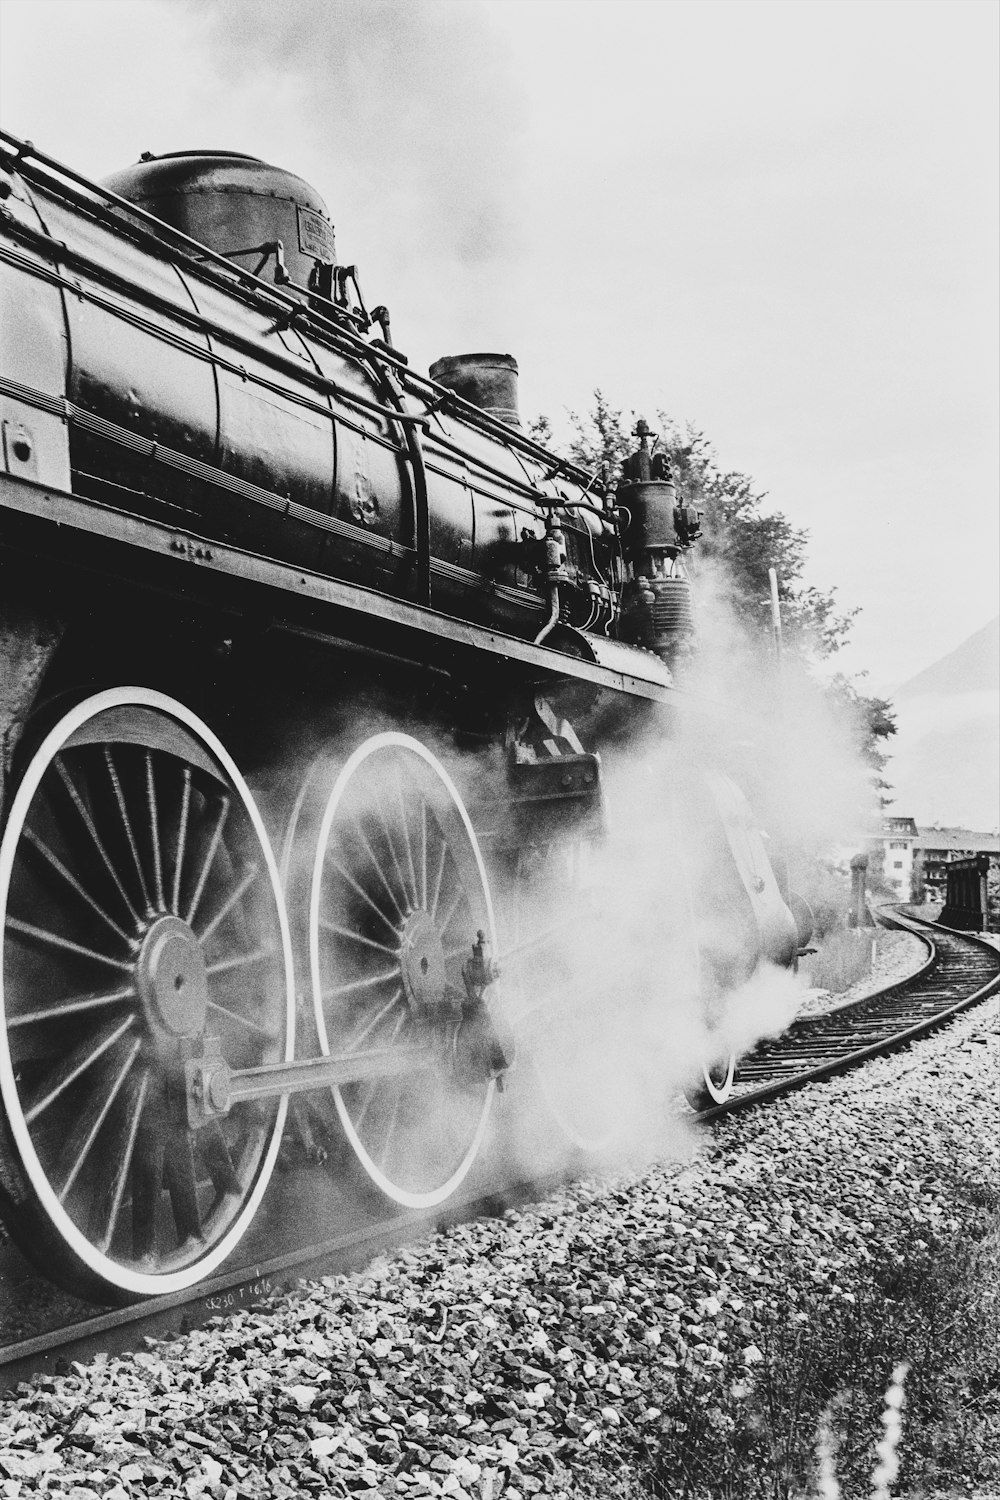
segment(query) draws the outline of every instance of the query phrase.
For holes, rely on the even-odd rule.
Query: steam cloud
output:
[[[665,1105],[711,1052],[742,1051],[787,1024],[798,1002],[794,977],[765,968],[748,977],[707,1029],[699,951],[732,944],[724,910],[700,911],[696,899],[701,851],[697,828],[682,835],[676,812],[683,765],[712,764],[723,723],[730,766],[777,846],[809,857],[835,843],[856,844],[869,804],[869,789],[850,737],[804,674],[788,661],[779,687],[773,665],[745,638],[727,605],[727,579],[699,560],[695,585],[702,647],[689,684],[697,695],[716,701],[720,718],[690,712],[671,745],[653,735],[607,764],[612,836],[603,848],[569,850],[560,868],[524,869],[521,894],[500,893],[502,951],[516,951],[529,935],[587,910],[594,919],[567,928],[543,957],[511,965],[504,983],[505,1002],[528,1036],[528,1064],[511,1081],[512,1109],[504,1113],[523,1122],[512,1150],[533,1166],[599,1140],[629,1152],[687,1148],[686,1134]],[[479,331],[484,304],[501,331],[511,290],[505,271],[519,250],[514,200],[523,147],[519,87],[484,4],[441,0],[285,0],[184,0],[199,19],[221,75],[260,80],[261,108],[292,108],[303,157],[281,163],[311,178],[329,201],[342,260],[359,261],[372,301],[390,295],[428,328],[463,328],[463,346],[494,343],[498,335]],[[403,727],[433,746],[456,775],[455,748],[419,726],[369,722],[345,710],[334,734],[315,728],[316,748],[328,754],[345,726],[344,754],[378,728]],[[461,779],[472,786],[497,769],[472,761]],[[526,1127],[516,1110],[532,1092],[536,1106]]]
[[[259,78],[262,118],[275,108],[289,111],[300,146],[293,159],[278,163],[309,177],[326,198],[337,230],[339,259],[360,264],[363,284],[373,302],[386,298],[406,317],[406,346],[415,316],[429,329],[461,328],[468,338],[502,337],[508,266],[519,247],[513,208],[523,142],[518,122],[524,110],[503,37],[491,27],[487,8],[476,0],[455,4],[442,0],[289,0],[277,7],[268,0],[184,0],[204,28],[205,41],[222,77]],[[428,360],[453,349],[417,350]]]
[[[803,993],[798,976],[764,963],[752,972],[739,966],[743,943],[754,940],[738,885],[721,892],[709,853],[711,808],[696,794],[701,770],[723,764],[748,793],[757,822],[771,833],[773,848],[792,857],[792,885],[802,888],[811,860],[837,843],[856,847],[872,792],[848,732],[806,674],[789,661],[779,682],[774,659],[746,637],[726,601],[726,579],[713,568],[703,567],[697,585],[701,648],[689,672],[690,708],[668,734],[660,722],[605,751],[604,768],[609,830],[605,840],[569,839],[562,850],[523,850],[514,864],[487,855],[504,973],[494,997],[519,1046],[519,1059],[493,1117],[508,1156],[499,1158],[501,1179],[512,1162],[523,1174],[568,1166],[583,1153],[612,1165],[690,1152],[691,1129],[676,1106],[681,1089],[698,1081],[703,1062],[749,1051],[761,1038],[780,1033],[793,1018]],[[288,738],[302,753],[345,758],[368,736],[388,728],[403,729],[428,746],[452,775],[471,810],[484,793],[502,802],[507,792],[500,753],[460,752],[441,724],[395,721],[361,702],[340,704],[327,723],[303,721]],[[426,1158],[439,1157],[445,1142],[421,1137],[419,1107],[413,1106],[412,1159],[403,1174],[422,1178]],[[427,1075],[429,1125],[441,1087],[454,1087],[445,1077]],[[724,996],[713,976],[713,961],[735,973],[734,987]],[[286,788],[299,784],[305,765],[292,770],[283,761],[277,780]]]

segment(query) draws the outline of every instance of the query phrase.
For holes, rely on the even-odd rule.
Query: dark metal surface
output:
[[[291,1279],[353,1269],[377,1253],[446,1224],[482,1215],[552,1190],[561,1177],[525,1183],[513,1172],[500,1200],[478,1177],[446,1205],[431,1213],[402,1211],[388,1217],[365,1196],[328,1173],[307,1169],[313,1229],[325,1223],[351,1224],[349,1229],[336,1235],[308,1234],[296,1245],[288,1235],[301,1229],[302,1169],[292,1168],[276,1175],[259,1221],[243,1244],[240,1262],[191,1293],[161,1297],[133,1308],[95,1313],[81,1304],[55,1309],[56,1324],[34,1335],[10,1340],[0,1350],[0,1386],[10,1386],[32,1374],[64,1368],[68,1360],[139,1347],[143,1336],[165,1337],[241,1308],[265,1305],[271,1293]],[[835,1075],[922,1035],[997,990],[1000,958],[987,944],[975,944],[958,934],[936,932],[937,951],[917,975],[832,1015],[833,1031],[843,1033],[833,1055],[807,1057],[788,1052],[789,1069],[780,1068],[776,1052],[770,1081],[743,1088],[728,1104],[701,1112],[703,1122],[760,1105],[808,1082]],[[30,1274],[11,1247],[0,1246],[0,1295],[16,1295],[18,1286],[28,1287]],[[862,1030],[878,1027],[880,1011],[882,1036],[858,1046]],[[815,1028],[799,1027],[805,1045],[827,1046],[816,1041]]]
[[[68,438],[73,491],[115,503],[110,484],[131,490],[130,508],[156,519],[182,520],[202,534],[349,580],[372,580],[380,590],[533,638],[545,597],[542,579],[521,568],[514,551],[525,528],[539,536],[545,505],[586,503],[586,491],[552,458],[542,460],[508,428],[476,430],[466,423],[467,402],[434,398],[439,387],[412,377],[378,342],[366,342],[309,304],[291,318],[275,317],[274,297],[172,245],[151,254],[146,231],[134,232],[49,176],[14,178],[0,263],[0,295],[11,308],[45,309],[28,338],[17,342],[52,367],[40,381],[22,361],[1,373],[23,391],[7,420],[42,427],[56,417]],[[241,205],[299,213],[302,192],[267,185],[274,170],[244,159],[190,156],[141,165],[138,177],[170,177],[168,199],[209,216],[202,229],[212,243]],[[569,514],[566,524],[574,569],[564,591],[571,617],[585,624],[616,565],[617,541],[612,526],[594,528]],[[427,465],[420,427],[460,463]],[[54,454],[47,467],[24,475],[69,488]],[[264,509],[233,502],[233,481],[256,498],[270,497]],[[265,175],[259,191],[248,182],[254,171]],[[24,449],[11,427],[10,452]],[[143,195],[131,178],[117,186]]]
[[[181,593],[210,585],[198,583],[198,575],[226,578],[266,589],[281,597],[270,601],[284,628],[324,630],[324,619],[332,642],[352,619],[358,632],[375,640],[389,634],[410,642],[406,655],[419,648],[433,664],[437,644],[531,668],[542,677],[569,678],[630,696],[704,712],[688,696],[675,688],[657,658],[611,641],[581,638],[593,651],[594,661],[537,646],[495,629],[467,622],[266,557],[58,491],[20,482],[0,473],[0,508],[47,525],[22,541],[56,557],[64,545],[82,563],[92,563],[113,578],[116,568],[133,574],[145,558],[167,560],[174,581],[160,580]],[[112,543],[121,555],[98,549],[88,545],[96,541]]]
[[[947,886],[945,906],[941,913],[941,924],[977,933],[985,928],[987,909],[987,881],[990,864],[990,855],[981,854],[951,861],[946,868]]]

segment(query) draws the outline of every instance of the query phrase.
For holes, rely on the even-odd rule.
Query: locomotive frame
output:
[[[0,632],[3,831],[0,847],[0,1205],[13,1237],[51,1278],[107,1303],[178,1290],[203,1280],[233,1252],[263,1196],[287,1123],[309,1140],[309,1117],[287,1106],[298,1092],[321,1098],[369,1181],[395,1202],[422,1208],[445,1200],[473,1165],[516,1046],[496,993],[496,956],[540,951],[547,934],[519,931],[527,891],[566,880],[566,857],[601,830],[601,756],[652,721],[666,737],[697,703],[675,685],[668,661],[684,618],[679,560],[697,529],[644,433],[621,499],[454,390],[414,373],[390,343],[386,310],[366,312],[353,268],[336,268],[321,203],[286,173],[246,190],[247,213],[295,211],[298,250],[252,223],[223,254],[146,211],[127,173],[130,197],[96,186],[11,137],[0,135],[0,261],[9,325],[0,372],[3,465],[0,469]],[[739,794],[715,790],[717,869],[742,913],[745,969],[794,954],[794,925]],[[211,164],[166,158],[134,173],[160,183],[194,171],[198,194],[271,168],[213,156]],[[563,1111],[563,1126],[578,1146],[600,1145]],[[470,776],[458,749],[477,751]]]

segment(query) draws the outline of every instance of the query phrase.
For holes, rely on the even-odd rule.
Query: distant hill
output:
[[[890,745],[892,757],[886,774],[893,787],[893,813],[913,816],[919,824],[941,823],[991,831],[1000,825],[1000,616],[955,649],[914,676],[891,695],[897,714],[897,733]]]
[[[997,692],[1000,688],[1000,615],[948,654],[920,672],[896,690],[893,696],[894,701],[934,693]]]

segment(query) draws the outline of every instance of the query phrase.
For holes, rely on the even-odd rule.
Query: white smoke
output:
[[[456,348],[412,348],[413,319],[443,339],[463,336],[462,347],[495,347],[509,325],[510,269],[520,247],[515,198],[526,146],[520,125],[525,109],[504,36],[493,27],[488,7],[477,0],[420,0],[287,0],[279,7],[266,0],[183,0],[202,24],[204,41],[222,77],[259,82],[261,113],[266,118],[272,100],[295,115],[296,159],[278,163],[308,178],[324,197],[336,227],[339,260],[358,264],[369,304],[386,299],[398,315],[403,347],[427,362]],[[255,145],[234,142],[235,149],[253,150]]]

